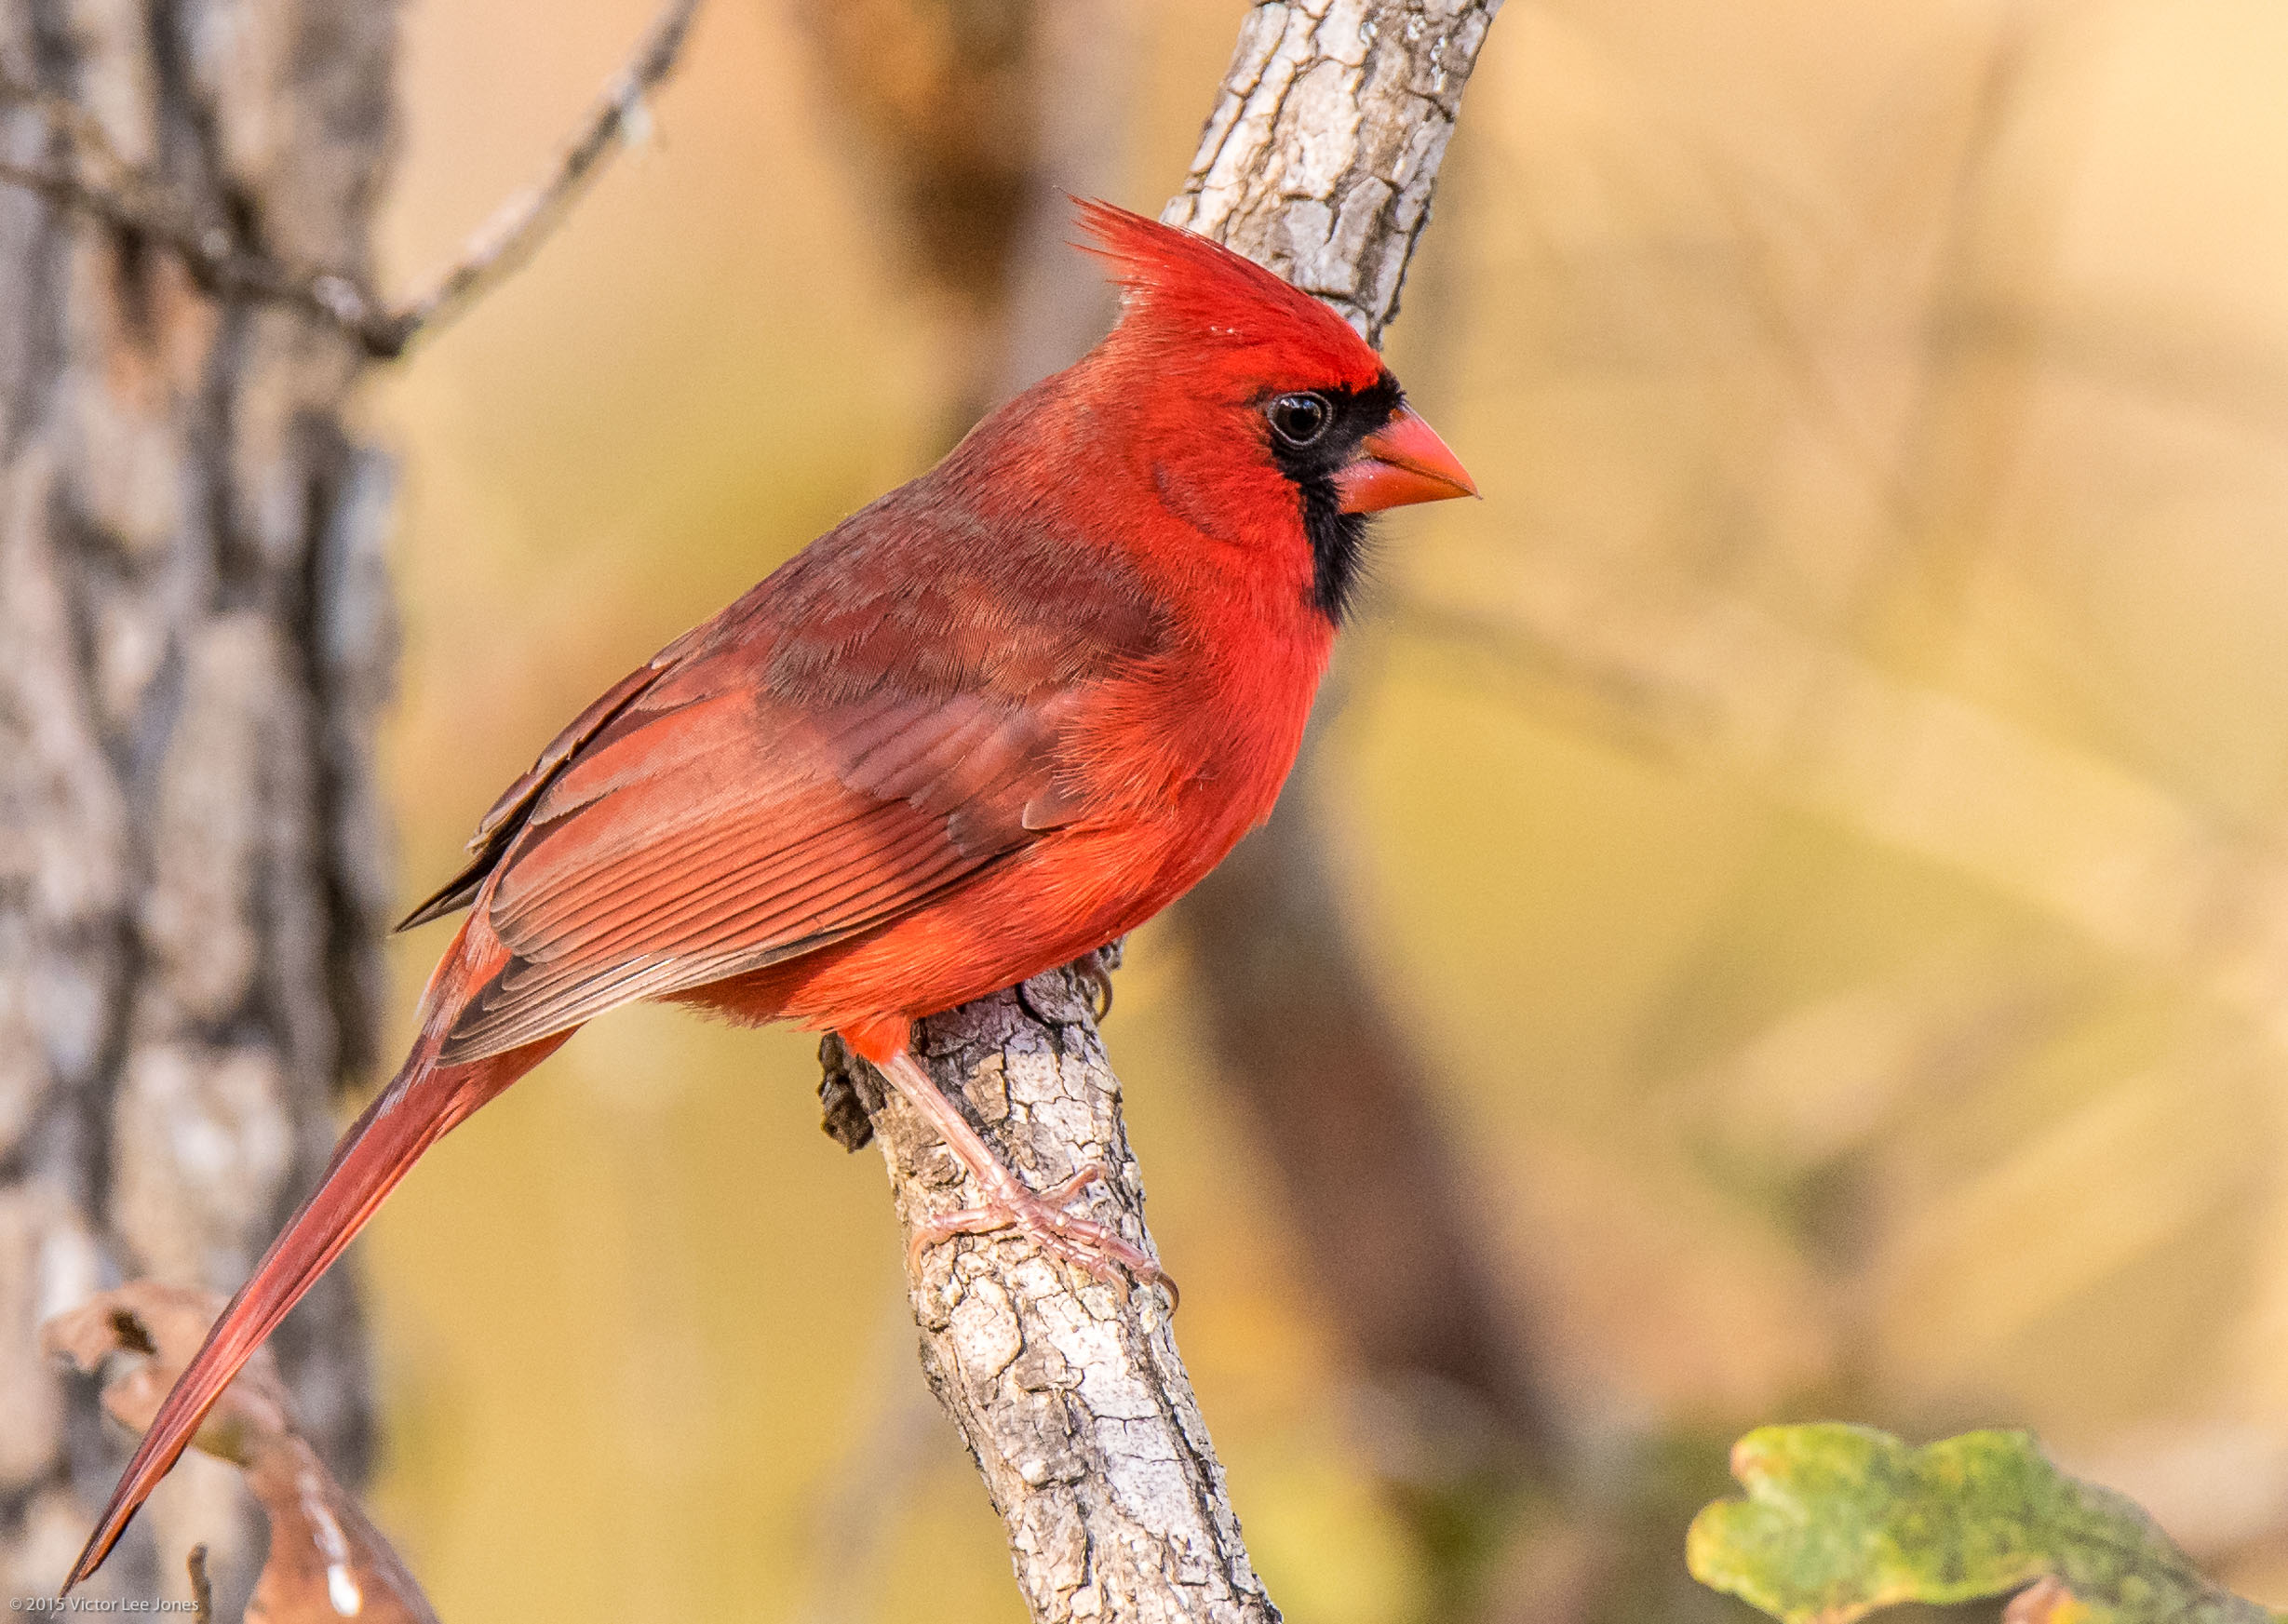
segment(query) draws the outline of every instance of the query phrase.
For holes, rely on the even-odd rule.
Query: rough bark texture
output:
[[[1162,218],[1221,240],[1337,306],[1374,343],[1395,317],[1406,267],[1428,217],[1436,177],[1458,116],[1462,93],[1501,0],[1267,0],[1250,12],[1187,181]]]
[[[1009,1532],[1019,1584],[1034,1620],[1274,1620],[1278,1616],[1250,1567],[1213,1451],[1171,1336],[1166,1298],[1158,1289],[1114,1289],[1047,1262],[1025,1241],[1005,1235],[964,1239],[923,1253],[909,1282],[929,1379],[969,1446]],[[1164,217],[1224,239],[1333,302],[1372,338],[1395,315],[1399,288],[1473,63],[1500,0],[1345,4],[1263,4],[1250,13],[1188,184]],[[940,1084],[1029,1183],[1044,1188],[1095,1160],[1114,1169],[1112,1188],[1096,1191],[1091,1212],[1148,1247],[1139,1172],[1127,1151],[1118,1094],[1078,977],[1068,970],[923,1024],[922,1054]],[[879,1131],[904,1222],[976,1203],[978,1192],[935,1138],[867,1071],[828,1045],[828,1125],[848,1143],[863,1142],[862,1110]]]
[[[227,1290],[236,1286],[330,1149],[334,1088],[370,1057],[386,886],[370,743],[389,665],[392,621],[379,552],[392,478],[385,460],[350,441],[339,411],[362,362],[354,342],[313,315],[210,297],[173,254],[10,184],[0,188],[0,1592],[52,1594],[122,1461],[125,1441],[99,1418],[93,1382],[68,1380],[38,1358],[37,1321],[109,1282],[142,1276]],[[180,200],[212,240],[366,279],[369,216],[389,136],[393,7],[297,0],[21,0],[0,9],[0,159],[27,169],[129,168]],[[234,1616],[253,1577],[253,1523],[230,1470],[199,1462],[176,1474],[92,1590],[182,1595],[182,1560],[194,1537],[212,1542],[223,1615]],[[288,1324],[277,1347],[312,1438],[352,1477],[366,1449],[366,1376],[354,1297],[336,1276]]]
[[[1019,1583],[1033,1618],[1243,1623],[1278,1618],[1246,1557],[1221,1472],[1172,1337],[1166,1294],[1097,1282],[1050,1261],[1024,1241],[992,1237],[927,1250],[910,1283],[927,1379],[962,1432],[1008,1529]],[[1097,1036],[1083,978],[1066,969],[922,1024],[920,1053],[949,1096],[962,1101],[1010,1164],[1036,1188],[1056,1184],[1092,1161],[1114,1169],[1114,1189],[1092,1202],[1092,1213],[1146,1246],[1140,1180],[1120,1118],[1118,1086]],[[976,1203],[975,1185],[931,1129],[828,1040],[828,1107],[853,1090],[878,1129],[904,1225]]]

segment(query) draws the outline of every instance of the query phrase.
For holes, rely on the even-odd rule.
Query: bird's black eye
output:
[[[1272,401],[1266,412],[1274,435],[1288,447],[1299,449],[1310,446],[1322,437],[1333,422],[1334,412],[1328,401],[1320,394],[1299,393],[1282,396]]]

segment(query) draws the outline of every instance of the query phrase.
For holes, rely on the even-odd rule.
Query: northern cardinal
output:
[[[65,1587],[92,1574],[232,1377],[430,1145],[607,1010],[639,999],[672,999],[743,1021],[835,1029],[924,1115],[979,1181],[988,1204],[929,1226],[915,1243],[1007,1226],[1093,1272],[1162,1279],[1152,1261],[1107,1228],[1064,1210],[1091,1174],[1037,1195],[1003,1165],[908,1050],[912,1023],[1083,955],[1140,924],[1193,885],[1272,811],[1356,584],[1367,513],[1475,492],[1468,476],[1359,335],[1325,306],[1216,243],[1101,203],[1085,203],[1081,220],[1125,295],[1119,325],[1092,353],[993,412],[935,468],[852,516],[711,620],[679,638],[577,717],[482,819],[467,866],[408,918],[409,926],[470,909],[424,990],[420,1032],[401,1070],[343,1135],[317,1186],[221,1317],[149,1428]]]

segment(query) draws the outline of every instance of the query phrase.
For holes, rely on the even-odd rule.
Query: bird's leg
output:
[[[884,1077],[935,1130],[977,1181],[986,1198],[983,1205],[917,1222],[909,1250],[909,1269],[924,1249],[959,1235],[1016,1228],[1051,1255],[1075,1264],[1098,1279],[1114,1283],[1124,1268],[1139,1282],[1164,1286],[1175,1300],[1176,1285],[1156,1262],[1109,1227],[1068,1211],[1090,1183],[1111,1178],[1102,1163],[1090,1163],[1050,1190],[1036,1195],[1010,1170],[940,1089],[909,1050],[901,1048],[878,1066]]]

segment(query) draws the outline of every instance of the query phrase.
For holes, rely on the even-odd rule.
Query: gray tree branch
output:
[[[1168,1298],[1159,1290],[1114,1288],[1048,1262],[1019,1238],[989,1234],[926,1250],[908,1279],[926,1376],[970,1449],[1007,1529],[1020,1589],[1038,1624],[1074,1619],[1270,1621],[1279,1617],[1250,1565],[1218,1461],[1172,1336]],[[1500,0],[1273,1],[1251,11],[1185,188],[1164,217],[1229,242],[1333,302],[1372,339],[1394,317],[1405,265],[1422,227],[1459,101]],[[920,1051],[939,1084],[1022,1176],[1040,1188],[1095,1161],[1114,1170],[1093,1212],[1149,1250],[1140,1173],[1127,1148],[1119,1094],[1079,973],[1070,968],[923,1023]],[[977,1203],[978,1192],[925,1125],[830,1040],[823,1092],[829,1130],[854,1148],[877,1129],[907,1232],[925,1217]]]
[[[1468,79],[1501,0],[1265,0],[1250,12],[1184,187],[1162,218],[1225,242],[1339,308],[1374,343],[1396,316],[1406,267],[1429,216],[1432,195]]]

